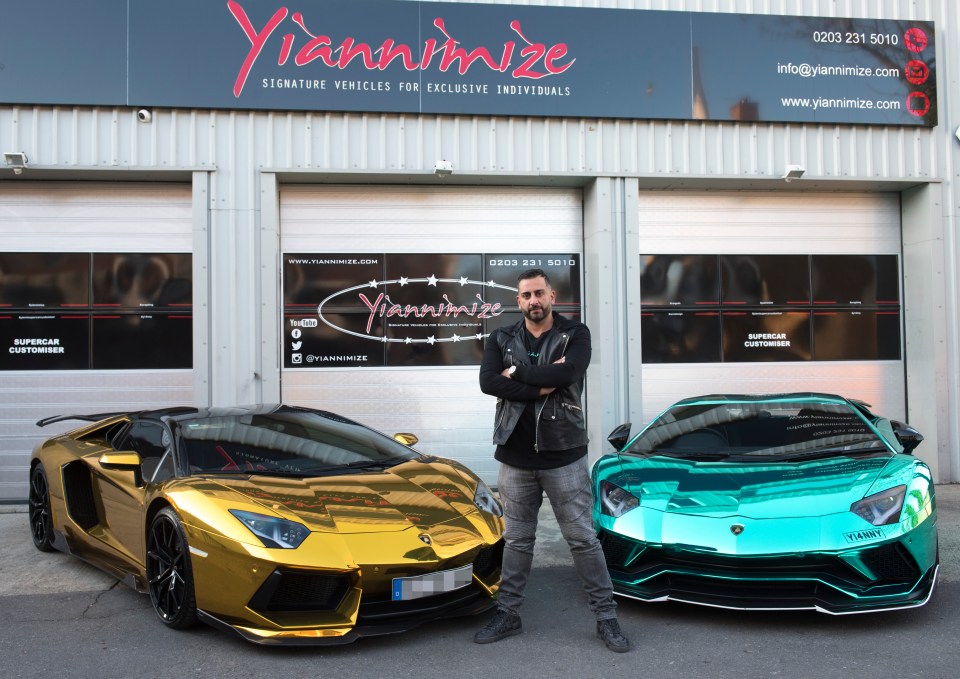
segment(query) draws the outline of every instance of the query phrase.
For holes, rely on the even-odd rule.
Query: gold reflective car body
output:
[[[229,470],[197,470],[187,458],[191,441],[188,426],[199,432],[204,417],[219,417],[217,431],[228,431],[220,414],[193,409],[117,415],[51,439],[36,448],[31,465],[31,529],[38,548],[67,551],[105,570],[138,591],[149,593],[160,618],[171,627],[187,627],[193,620],[185,606],[194,605],[197,618],[258,643],[344,643],[362,636],[402,631],[436,618],[482,612],[493,606],[499,585],[503,522],[497,504],[479,479],[458,462],[407,451],[402,458],[391,457],[383,468],[288,474],[283,465],[273,468],[267,457],[292,455],[288,435],[266,434],[288,447],[279,453],[264,443],[223,442],[205,434],[193,440],[231,458]],[[153,453],[114,448],[122,440],[144,449],[144,442],[123,434],[147,422],[161,425],[166,447],[155,470]],[[294,422],[320,421],[315,411],[274,406],[255,409],[275,430]],[[400,444],[355,422],[336,417],[336,435],[356,431],[393,456]],[[181,459],[169,475],[160,473],[169,456]],[[169,587],[156,584],[169,575],[167,565],[177,572]],[[279,531],[276,543],[271,540],[269,530]]]

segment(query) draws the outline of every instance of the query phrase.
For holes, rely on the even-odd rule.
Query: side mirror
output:
[[[622,424],[617,427],[609,434],[607,439],[618,452],[625,446],[630,437],[631,427],[631,423],[627,422]]]
[[[920,432],[908,424],[893,420],[890,423],[897,438],[903,447],[906,454],[912,454],[913,450],[925,439]]]
[[[416,444],[419,440],[415,434],[411,433],[406,433],[403,432],[394,434],[393,439],[406,446],[412,446]]]
[[[122,471],[130,471],[139,470],[142,462],[138,453],[131,451],[115,452],[105,453],[100,456],[99,463],[103,468]]]
[[[134,481],[136,486],[140,487],[144,485],[141,468],[142,461],[138,453],[133,451],[120,451],[116,452],[105,453],[100,456],[99,461],[101,467],[108,470],[125,471],[129,471],[134,473]]]

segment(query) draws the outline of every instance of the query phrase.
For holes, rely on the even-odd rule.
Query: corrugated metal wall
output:
[[[676,177],[678,187],[696,178],[749,182],[779,177],[787,163],[801,163],[808,169],[804,181],[944,182],[945,309],[950,428],[948,449],[960,450],[956,419],[960,394],[960,327],[957,295],[959,258],[955,219],[960,196],[955,176],[960,159],[953,131],[958,127],[957,84],[960,52],[951,37],[960,35],[960,12],[953,0],[625,0],[530,2],[514,0],[497,4],[554,5],[639,9],[931,20],[937,22],[940,125],[932,130],[838,125],[790,125],[618,120],[468,117],[325,113],[264,113],[154,110],[152,124],[138,123],[135,109],[0,107],[0,140],[3,150],[23,150],[29,155],[30,172],[84,172],[114,170],[142,180],[175,169],[210,171],[208,241],[212,260],[229,256],[229,266],[217,266],[212,287],[221,293],[211,301],[211,371],[222,378],[210,386],[210,400],[258,400],[257,335],[250,330],[250,319],[235,310],[261,308],[260,286],[248,273],[259,269],[261,178],[265,170],[368,175],[429,175],[437,158],[451,161],[456,172],[525,183],[545,177],[634,176],[661,180]],[[960,455],[953,453],[951,478],[960,480]]]

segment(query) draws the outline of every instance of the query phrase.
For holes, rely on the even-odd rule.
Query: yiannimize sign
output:
[[[926,21],[729,14],[672,11],[382,0],[170,0],[107,0],[81,4],[68,0],[39,0],[29,3],[6,3],[0,11],[0,101],[10,104],[112,105],[230,109],[381,112],[421,114],[543,116],[935,126],[937,122],[934,24]]]

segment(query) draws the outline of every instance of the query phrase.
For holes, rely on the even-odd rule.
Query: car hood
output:
[[[821,516],[849,511],[851,504],[863,498],[891,460],[889,454],[870,457],[840,457],[797,463],[700,462],[663,457],[639,458],[625,455],[620,457],[619,470],[603,477],[639,497],[642,507],[677,514],[704,516],[738,516],[759,519]]]
[[[222,490],[222,497],[227,503],[238,494],[274,513],[297,519],[312,530],[354,533],[401,531],[414,526],[425,529],[463,520],[466,515],[477,511],[473,498],[475,488],[461,476],[453,465],[441,462],[424,462],[415,460],[404,463],[382,472],[353,473],[348,475],[304,478],[257,475],[233,477],[217,477],[216,482]]]

